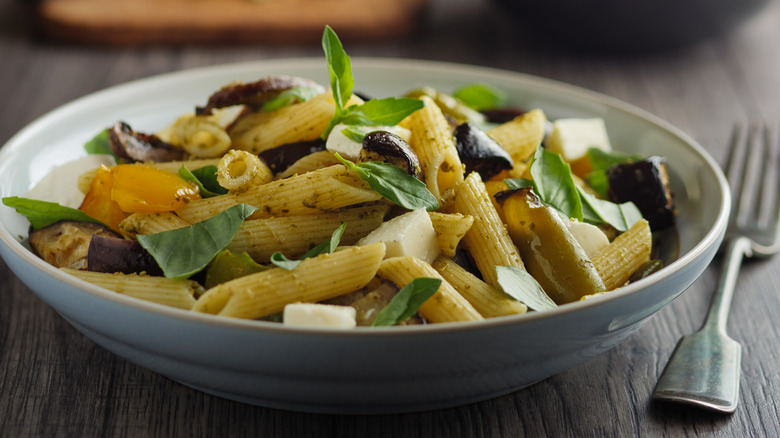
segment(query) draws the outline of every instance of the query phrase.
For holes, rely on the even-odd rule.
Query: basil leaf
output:
[[[556,303],[547,295],[539,284],[529,273],[522,269],[512,266],[496,266],[497,278],[499,284],[505,293],[522,302],[532,309],[538,311],[550,310],[558,307]]]
[[[116,156],[113,151],[110,145],[108,130],[107,129],[102,131],[96,135],[90,140],[84,144],[85,151],[89,154],[106,154]]]
[[[184,179],[197,185],[200,193],[203,198],[212,197],[228,193],[228,190],[221,186],[217,181],[216,175],[217,173],[217,167],[213,165],[206,166],[190,171],[183,164],[178,173]]]
[[[229,244],[245,219],[251,215],[258,208],[244,204],[239,204],[229,208],[215,216],[188,227],[149,235],[141,235],[137,236],[138,241],[153,257],[157,261],[166,277],[178,279],[184,279],[200,271],[221,251]]]
[[[269,112],[277,110],[295,103],[307,101],[321,93],[320,89],[316,87],[296,87],[281,93],[277,96],[267,101],[263,104],[263,110]]]
[[[376,319],[373,321],[372,326],[392,326],[404,321],[416,313],[421,305],[436,293],[442,282],[442,279],[422,277],[414,279],[398,292],[382,310],[377,315]]]
[[[507,98],[504,92],[490,85],[477,83],[462,87],[454,91],[453,96],[468,106],[476,110],[481,110],[495,108],[504,104]]]
[[[335,251],[346,228],[347,224],[345,221],[333,232],[329,240],[318,245],[304,253],[299,260],[293,260],[289,259],[280,252],[274,252],[269,260],[276,266],[289,270],[295,269],[301,261],[307,258],[315,257],[321,254],[331,253]]]
[[[256,263],[245,251],[239,254],[234,254],[228,250],[224,250],[219,252],[209,264],[207,268],[204,284],[204,287],[208,289],[231,280],[266,270],[271,268]]]
[[[349,125],[396,125],[408,116],[423,107],[424,103],[422,100],[410,98],[397,98],[392,97],[381,99],[373,99],[362,104],[350,106],[341,118],[340,122]]]
[[[100,221],[91,217],[82,211],[61,205],[57,203],[13,196],[2,198],[3,204],[14,209],[20,214],[26,217],[34,230],[39,229],[63,220],[90,222],[105,225]]]
[[[346,54],[338,37],[331,27],[326,25],[322,37],[322,46],[326,58],[329,75],[329,80],[335,103],[335,112],[326,129],[321,138],[326,138],[335,125],[339,123],[344,109],[344,105],[351,97],[354,84],[354,79],[352,74],[350,57]]]
[[[559,154],[549,151],[540,146],[535,153],[530,170],[534,183],[535,192],[541,200],[562,212],[568,217],[583,220],[582,205],[577,187],[572,177],[570,167]]]
[[[406,209],[412,210],[424,208],[430,211],[438,209],[440,204],[422,181],[408,174],[405,170],[388,163],[372,161],[355,164],[336,153],[336,157],[339,161],[350,169],[355,170],[363,180],[368,182],[371,188],[387,199]]]
[[[507,185],[508,189],[513,190],[520,189],[528,187],[533,187],[534,185],[533,180],[521,178],[515,178],[511,179],[505,179],[504,182]]]
[[[604,223],[611,225],[618,231],[623,232],[627,231],[637,221],[643,217],[640,210],[633,202],[629,202],[618,204],[608,201],[600,199],[578,188],[583,203],[584,221],[596,225]]]
[[[354,127],[348,127],[341,130],[342,134],[349,139],[357,143],[362,144],[363,141],[366,135],[363,131]]]

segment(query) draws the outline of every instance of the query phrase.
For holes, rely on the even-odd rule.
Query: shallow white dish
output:
[[[483,400],[516,390],[580,364],[609,349],[636,331],[648,318],[684,291],[701,273],[713,257],[723,237],[729,208],[729,196],[724,175],[704,149],[671,125],[629,105],[604,96],[564,84],[510,72],[461,65],[393,59],[355,59],[353,63],[357,90],[379,97],[399,95],[420,85],[431,85],[445,91],[474,82],[490,83],[506,91],[512,104],[526,108],[542,108],[550,118],[581,116],[604,117],[614,146],[627,152],[666,156],[671,167],[671,185],[678,205],[679,257],[653,276],[601,297],[562,306],[556,310],[471,323],[387,328],[362,328],[351,331],[297,329],[269,323],[195,314],[133,299],[88,284],[64,274],[34,256],[21,241],[27,233],[27,222],[10,208],[0,205],[0,254],[12,270],[33,291],[85,335],[107,349],[135,363],[197,389],[234,400],[282,409],[335,413],[389,413],[435,409]],[[111,123],[122,120],[147,133],[167,125],[177,116],[204,103],[211,92],[236,79],[249,81],[271,74],[292,74],[327,83],[327,71],[323,59],[293,59],[236,64],[172,73],[117,86],[74,101],[38,119],[14,136],[0,151],[0,197],[22,195],[52,167],[83,155],[83,143]]]

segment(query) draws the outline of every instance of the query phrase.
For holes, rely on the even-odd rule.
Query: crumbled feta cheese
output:
[[[400,256],[412,256],[430,263],[439,255],[440,250],[434,229],[430,217],[425,209],[419,209],[404,214],[388,221],[359,241],[357,245],[366,245],[379,242],[384,242],[386,246],[386,258]]]
[[[283,312],[283,324],[302,327],[323,328],[352,328],[356,327],[356,309],[350,306],[341,306],[324,304],[306,303],[292,303],[286,305]]]
[[[571,162],[584,157],[590,147],[595,147],[607,151],[612,151],[605,124],[603,119],[599,118],[583,119],[572,118],[568,119],[559,119],[553,122],[553,129],[550,135],[545,141],[545,145],[549,150],[560,154],[566,162]]]

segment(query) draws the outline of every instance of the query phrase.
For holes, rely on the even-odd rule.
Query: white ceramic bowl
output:
[[[32,254],[21,240],[27,235],[27,222],[11,209],[0,205],[0,255],[23,282],[82,333],[105,348],[137,364],[195,388],[230,399],[282,409],[336,413],[387,413],[433,409],[473,402],[512,392],[579,364],[607,350],[631,335],[652,315],[679,295],[698,277],[712,259],[723,237],[729,208],[727,184],[717,165],[700,146],[666,122],[611,98],[563,84],[510,72],[460,65],[392,59],[354,59],[356,89],[380,97],[398,95],[425,84],[447,91],[472,82],[490,83],[508,92],[511,103],[525,108],[543,108],[549,117],[595,116],[604,117],[614,145],[623,151],[667,156],[671,169],[671,181],[679,211],[679,255],[657,274],[601,297],[562,306],[556,310],[471,323],[385,328],[360,328],[352,331],[298,329],[267,322],[247,321],[192,313],[130,298],[91,285],[59,272]],[[0,150],[0,197],[22,195],[53,166],[83,155],[82,144],[98,131],[120,119],[145,132],[164,127],[182,113],[204,103],[209,93],[234,80],[253,80],[269,74],[293,74],[328,83],[324,59],[295,59],[237,64],[172,73],[117,86],[77,100],[47,114],[23,129]]]

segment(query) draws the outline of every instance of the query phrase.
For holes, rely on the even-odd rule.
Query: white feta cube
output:
[[[612,149],[603,118],[597,118],[584,119],[576,118],[570,118],[568,119],[559,119],[553,122],[553,130],[545,142],[546,147],[551,151],[561,154],[562,158],[567,162],[571,162],[584,157],[590,147],[595,147],[605,151],[611,151]]]
[[[324,304],[308,303],[293,303],[285,305],[283,313],[283,324],[292,326],[318,328],[352,328],[356,327],[356,309],[349,306],[341,306]]]
[[[361,245],[366,245],[379,242],[384,242],[386,246],[386,258],[401,256],[412,256],[429,263],[433,261],[439,254],[440,250],[434,229],[430,217],[425,209],[418,209],[396,217],[384,223],[356,244]]]

